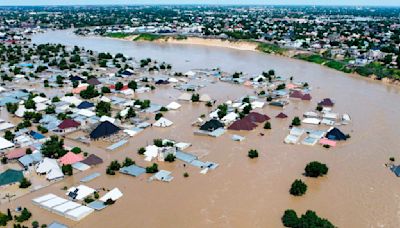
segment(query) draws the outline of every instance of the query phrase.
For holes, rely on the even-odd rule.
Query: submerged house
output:
[[[332,107],[334,106],[334,102],[329,98],[325,98],[317,104],[319,105],[317,106],[328,107]]]
[[[289,117],[287,115],[281,112],[282,113],[279,113],[276,117],[276,118],[280,118],[283,119]]]
[[[211,132],[217,129],[225,127],[223,126],[225,125],[218,120],[216,119],[212,119],[208,121],[203,124],[200,128],[200,130],[204,131],[208,131]]]
[[[70,119],[64,119],[58,126],[58,131],[61,132],[70,132],[76,130],[81,124],[78,122],[74,120]]]
[[[338,141],[343,140],[347,140],[347,136],[341,131],[337,128],[333,128],[327,132],[326,137],[327,138],[331,140],[334,140]]]
[[[247,131],[255,129],[257,126],[256,124],[249,119],[247,119],[243,118],[243,119],[238,120],[233,123],[233,124],[228,127],[229,130],[236,130],[238,131],[243,130],[247,130]]]
[[[90,138],[93,139],[97,139],[107,137],[117,133],[121,130],[119,127],[108,121],[103,121],[105,122],[101,122],[90,134]]]
[[[19,170],[9,169],[0,174],[0,186],[8,185],[16,183],[21,181],[24,177],[22,171]]]

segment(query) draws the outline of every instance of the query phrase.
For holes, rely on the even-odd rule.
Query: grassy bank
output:
[[[160,39],[165,38],[164,36],[160,35],[145,33],[143,33],[137,36],[137,37],[132,40],[135,41],[155,41]]]
[[[277,45],[273,44],[262,43],[258,42],[258,45],[256,49],[261,52],[269,54],[282,54],[287,50]]]
[[[309,55],[303,54],[298,54],[300,55],[296,55],[295,58],[303,60],[310,62],[316,63],[322,65],[324,65],[330,68],[347,73],[352,73],[352,69],[348,67],[346,63],[341,61],[332,60],[316,54]]]
[[[375,75],[378,79],[387,78],[398,80],[400,80],[400,70],[398,69],[387,68],[387,67],[378,62],[373,62],[365,66],[361,66],[350,68],[346,62],[332,60],[316,54],[308,55],[304,54],[300,54],[295,56],[295,58],[315,63],[326,66],[333,69],[347,73],[356,73],[362,76],[368,77]]]
[[[105,34],[106,37],[115,38],[125,38],[131,35],[131,34],[120,32],[116,32],[118,33],[109,33]]]

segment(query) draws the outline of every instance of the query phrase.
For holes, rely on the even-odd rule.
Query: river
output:
[[[205,46],[135,42],[96,37],[77,37],[69,30],[38,34],[32,37],[33,43],[59,43],[70,46],[75,45],[101,52],[122,53],[137,59],[149,57],[172,64],[174,70],[185,71],[195,68],[220,68],[227,72],[241,71],[253,76],[273,68],[279,75],[292,76],[297,80],[309,82],[313,89],[313,99],[309,105],[294,101],[284,112],[291,118],[283,121],[272,118],[272,131],[262,138],[258,134],[262,129],[243,134],[248,138],[242,143],[233,142],[228,134],[216,139],[194,136],[190,124],[195,118],[194,113],[199,114],[207,112],[206,107],[186,104],[180,113],[168,113],[167,117],[178,123],[172,128],[146,131],[132,140],[128,146],[117,152],[106,152],[95,144],[84,150],[96,152],[110,160],[127,156],[136,156],[136,149],[155,137],[168,137],[193,143],[191,150],[221,164],[219,168],[203,176],[195,169],[189,168],[190,177],[186,179],[181,176],[185,169],[178,164],[165,165],[166,169],[172,170],[176,177],[171,183],[148,183],[143,179],[124,176],[108,177],[104,175],[90,184],[95,186],[120,187],[125,196],[114,205],[100,212],[96,212],[78,223],[71,222],[28,203],[33,197],[48,192],[59,192],[63,185],[76,183],[82,174],[12,202],[13,206],[26,203],[39,221],[59,220],[69,225],[80,227],[282,227],[280,219],[285,209],[295,209],[300,215],[310,208],[339,227],[400,227],[400,180],[383,166],[392,156],[400,160],[399,151],[400,121],[400,88],[355,76],[349,75],[314,64],[288,58],[263,54],[257,52]],[[350,114],[353,121],[350,125],[340,128],[351,135],[351,139],[340,144],[335,148],[325,149],[320,146],[286,145],[281,142],[288,132],[287,127],[294,116],[315,108],[316,102],[326,97],[336,100],[335,111]],[[225,99],[236,94],[252,93],[250,89],[218,83],[202,89],[214,97]],[[314,159],[329,165],[329,173],[325,178],[313,179],[302,176],[306,164]],[[308,184],[307,195],[297,198],[291,196],[288,191],[293,180],[301,178]],[[172,89],[161,89],[159,94],[142,95],[162,102],[165,96],[176,97],[179,93]],[[246,155],[248,150],[254,148],[259,150],[261,156],[255,160],[249,160]],[[265,113],[272,117],[281,111],[267,106]],[[105,165],[95,169],[104,174]]]

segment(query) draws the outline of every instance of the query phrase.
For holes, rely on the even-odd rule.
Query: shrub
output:
[[[25,207],[22,211],[20,216],[15,216],[15,220],[20,223],[25,221],[29,220],[32,215],[30,211],[26,208]]]
[[[257,150],[253,150],[253,149],[248,152],[248,157],[252,159],[255,158],[259,157],[258,156],[258,151]]]
[[[155,120],[157,121],[158,120],[162,117],[163,117],[163,114],[161,113],[157,113],[155,116]]]
[[[200,95],[198,94],[192,94],[191,101],[194,102],[199,102],[200,98]]]
[[[84,202],[88,204],[94,201],[94,199],[89,196],[88,198],[87,196],[84,200]]]
[[[189,177],[189,175],[186,171],[183,175],[185,178]]]
[[[305,194],[307,190],[307,186],[302,180],[298,179],[292,183],[290,190],[290,194],[294,195],[295,196],[300,196]]]
[[[295,126],[300,126],[301,125],[301,121],[299,117],[294,117],[294,119],[292,121],[292,125]]]
[[[124,167],[130,166],[136,163],[130,158],[126,157],[122,165]]]
[[[63,165],[62,167],[62,171],[64,175],[72,176],[73,174],[73,170],[71,165],[69,164],[67,165]]]
[[[146,151],[147,150],[143,147],[141,147],[140,149],[139,147],[138,154],[143,155]]]
[[[313,177],[317,177],[326,175],[328,172],[328,167],[324,164],[321,163],[317,161],[313,161],[308,164],[307,165],[305,168],[305,172],[306,176]]]
[[[71,153],[72,152],[76,154],[78,154],[82,152],[81,148],[77,147],[75,147],[71,149]]]
[[[158,172],[158,165],[155,163],[152,164],[154,165],[146,167],[146,173],[154,173]]]
[[[175,156],[173,154],[169,154],[165,157],[164,161],[169,162],[174,162],[175,160]]]
[[[309,210],[303,215],[299,218],[297,216],[296,212],[293,210],[286,210],[283,215],[281,219],[284,226],[287,227],[297,228],[304,227],[313,227],[334,228],[335,226],[330,222],[327,219],[321,218],[313,211]]]
[[[271,123],[267,121],[264,125],[264,129],[271,129]]]
[[[20,188],[24,189],[29,187],[30,185],[31,187],[31,183],[28,179],[24,178],[20,181],[19,189]]]

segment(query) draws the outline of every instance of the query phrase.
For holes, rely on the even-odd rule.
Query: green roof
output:
[[[19,182],[24,178],[22,171],[10,169],[9,169],[4,172],[0,174],[0,186],[1,186],[14,183]]]

